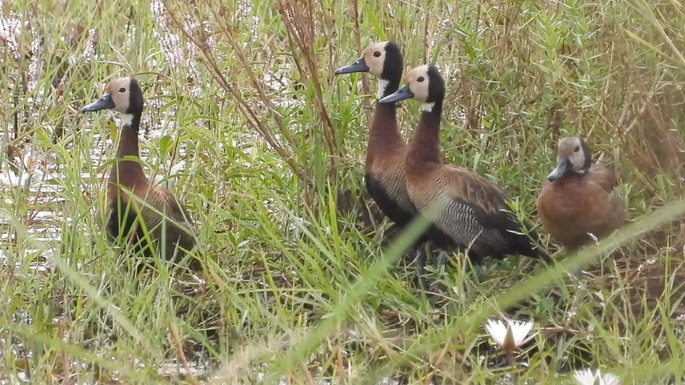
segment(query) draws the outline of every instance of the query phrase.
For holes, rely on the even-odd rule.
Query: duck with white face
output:
[[[534,244],[540,239],[535,230],[529,230],[527,235],[517,217],[509,209],[510,198],[503,190],[491,181],[466,168],[443,164],[440,154],[440,141],[439,134],[446,83],[434,65],[423,65],[410,70],[405,76],[405,85],[392,94],[381,99],[379,103],[391,103],[412,98],[420,102],[421,117],[405,158],[405,171],[407,178],[407,188],[412,202],[419,211],[440,230],[440,236],[436,240],[441,246],[458,245],[469,245],[468,256],[476,266],[487,256],[500,259],[510,255],[520,255],[550,261],[550,256]]]
[[[196,240],[192,222],[186,210],[168,189],[152,184],[144,173],[139,156],[138,136],[141,118],[144,107],[143,93],[137,80],[131,77],[117,78],[106,85],[104,96],[80,109],[84,113],[110,109],[121,113],[122,127],[114,163],[110,175],[107,190],[107,198],[109,211],[107,223],[107,233],[111,241],[117,243],[123,240],[130,245],[135,253],[141,253],[147,257],[152,257],[154,253],[160,254],[168,260],[179,260],[195,246]]]

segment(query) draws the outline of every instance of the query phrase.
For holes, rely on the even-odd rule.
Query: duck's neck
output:
[[[440,156],[440,139],[439,135],[442,110],[442,99],[432,103],[424,103],[421,107],[422,110],[418,126],[409,146],[407,157],[407,166],[410,166],[428,163],[441,163]]]
[[[375,152],[390,145],[399,144],[404,145],[404,141],[402,137],[397,123],[396,114],[396,103],[380,103],[376,102],[375,112],[370,132],[369,147],[369,152]],[[385,79],[380,79],[377,99],[390,95],[397,91],[400,83],[400,78],[387,80]]]
[[[588,174],[588,170],[587,169],[583,169],[578,171],[572,170],[567,172],[563,177],[572,178],[574,178],[579,180],[586,176]]]
[[[127,185],[131,185],[141,180],[146,180],[139,158],[139,151],[138,136],[141,114],[124,114],[122,117],[122,127],[115,159],[110,176],[110,181],[118,181],[119,184]]]

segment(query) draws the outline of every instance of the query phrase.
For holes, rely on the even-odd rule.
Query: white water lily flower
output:
[[[533,335],[528,336],[533,326],[533,322],[524,322],[508,320],[506,325],[500,320],[488,320],[485,329],[494,341],[506,352],[512,352],[533,337]]]
[[[594,374],[591,369],[585,369],[581,370],[576,370],[574,373],[574,379],[578,385],[620,385],[620,381],[618,377],[611,373],[605,373],[603,376],[598,368]]]

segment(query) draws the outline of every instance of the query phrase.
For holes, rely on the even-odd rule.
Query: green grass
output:
[[[4,2],[0,8],[2,19],[19,21],[17,59],[7,34],[0,37],[0,122],[2,130],[1,172],[47,176],[31,186],[1,186],[2,252],[7,259],[0,267],[0,382],[30,377],[30,383],[255,383],[258,374],[290,384],[340,383],[373,384],[385,376],[418,384],[440,378],[446,383],[490,384],[516,372],[519,383],[570,383],[569,369],[597,367],[620,375],[624,383],[682,384],[685,354],[684,281],[682,247],[677,220],[682,214],[685,77],[685,15],[679,2],[488,1],[360,2],[255,1],[249,13],[240,14],[238,3],[166,1],[165,16],[155,16],[148,2]],[[439,64],[449,86],[442,132],[442,154],[447,162],[467,166],[496,181],[516,198],[518,215],[537,221],[534,201],[543,179],[553,166],[556,142],[561,135],[582,134],[601,159],[619,172],[632,223],[617,235],[566,260],[567,267],[587,263],[590,273],[580,283],[565,276],[561,266],[550,270],[524,259],[492,263],[483,282],[475,283],[459,264],[436,274],[450,286],[467,288],[449,293],[440,306],[430,306],[411,285],[413,270],[402,261],[409,237],[395,243],[384,242],[389,227],[364,191],[362,172],[376,82],[366,76],[333,77],[333,70],[356,59],[366,43],[391,38],[402,46],[407,68],[429,61]],[[108,79],[135,74],[145,89],[146,109],[141,145],[146,171],[172,186],[193,214],[200,238],[195,254],[203,260],[203,272],[192,278],[160,263],[154,272],[136,276],[132,261],[119,258],[103,236],[105,181],[113,151],[111,114],[82,116],[77,109],[99,96]],[[484,333],[485,319],[502,316],[534,321],[537,335],[511,368]],[[400,109],[401,126],[408,137],[417,123],[417,104],[405,101]],[[90,29],[95,31],[94,55],[86,56]],[[192,374],[182,374],[185,365],[194,366]],[[169,171],[182,160],[179,172]]]

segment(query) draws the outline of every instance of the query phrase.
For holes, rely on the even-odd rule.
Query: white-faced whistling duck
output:
[[[376,104],[368,142],[364,177],[367,191],[385,215],[389,218],[401,229],[409,225],[417,214],[417,210],[412,204],[407,191],[404,167],[404,160],[408,147],[401,135],[396,116],[396,103]],[[352,64],[335,70],[336,75],[360,72],[367,72],[379,78],[378,100],[392,94],[399,88],[403,69],[403,56],[397,44],[390,41],[373,43],[363,50],[360,58]],[[419,277],[423,276],[426,257],[425,249],[422,247],[429,238],[429,234],[438,230],[431,226],[416,241],[412,249],[417,253],[416,264]]]
[[[145,175],[139,157],[138,135],[141,117],[144,106],[143,93],[137,80],[131,77],[112,80],[105,88],[105,94],[98,100],[82,108],[81,112],[90,112],[108,109],[113,109],[121,114],[122,125],[116,156],[110,175],[107,191],[108,211],[107,230],[110,241],[123,240],[149,258],[153,255],[147,239],[151,240],[160,255],[168,260],[179,260],[195,246],[196,241],[193,226],[187,212],[170,191],[160,186],[153,185]]]
[[[407,187],[412,203],[424,214],[435,202],[445,204],[433,218],[427,217],[440,231],[440,237],[431,240],[443,249],[461,245],[469,245],[468,257],[477,266],[485,256],[501,259],[509,255],[521,255],[549,261],[549,257],[545,251],[533,246],[530,238],[521,232],[521,226],[507,205],[508,195],[492,182],[468,169],[443,164],[439,156],[440,146],[439,134],[445,89],[443,78],[434,65],[422,65],[411,70],[405,76],[406,85],[393,94],[380,99],[381,104],[413,98],[421,102],[421,114],[418,126],[409,145],[405,161]],[[534,230],[528,233],[536,242],[539,238]]]
[[[626,222],[626,212],[624,203],[619,194],[618,180],[611,170],[597,164],[592,164],[592,154],[585,141],[577,137],[567,137],[559,140],[557,152],[557,167],[548,175],[537,200],[538,214],[545,229],[569,251],[573,251],[593,240],[589,233],[598,238],[608,235]]]

